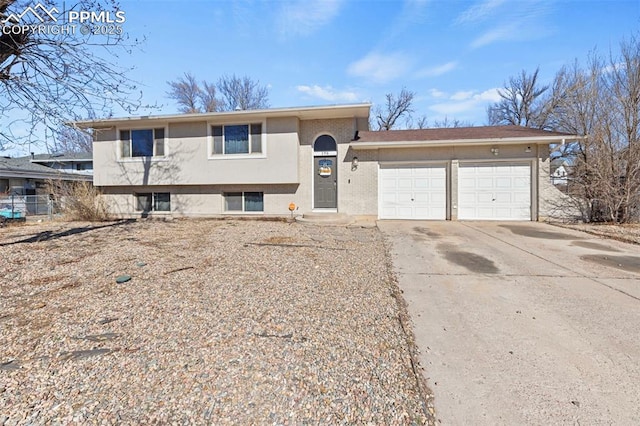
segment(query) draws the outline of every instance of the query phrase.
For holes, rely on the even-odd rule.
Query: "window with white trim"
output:
[[[264,212],[264,207],[263,192],[228,192],[224,193],[225,211],[230,212]]]
[[[262,139],[262,123],[253,123],[251,124],[219,125],[211,126],[212,142],[211,153],[213,155],[261,154],[263,152]]]
[[[143,157],[160,157],[165,155],[165,128],[156,128],[154,129],[143,129],[121,130],[120,135],[121,149],[120,153],[122,158]]]
[[[170,196],[170,192],[155,192],[151,193],[135,193],[136,203],[136,210],[144,212],[161,211],[171,211]]]

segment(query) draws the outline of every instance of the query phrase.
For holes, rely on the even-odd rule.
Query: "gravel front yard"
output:
[[[29,424],[210,424],[365,424],[432,424],[432,397],[414,371],[414,341],[404,331],[408,323],[404,305],[391,274],[382,236],[377,229],[310,227],[280,222],[187,220],[168,222],[146,221],[97,224],[57,223],[0,228],[0,425]],[[133,279],[118,285],[115,278],[126,273]]]

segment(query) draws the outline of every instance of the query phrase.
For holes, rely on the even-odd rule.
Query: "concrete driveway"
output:
[[[390,240],[394,267],[413,321],[425,375],[435,395],[436,415],[444,425],[503,424],[640,424],[640,247],[539,223],[444,222],[382,221],[377,224]]]

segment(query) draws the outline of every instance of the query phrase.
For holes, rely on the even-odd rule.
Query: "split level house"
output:
[[[370,104],[342,105],[118,118],[78,122],[77,126],[94,129],[94,185],[100,188],[111,213],[118,217],[169,216],[209,217],[240,215],[288,216],[290,205],[296,215],[311,212],[341,213],[352,216],[366,216],[383,219],[482,220],[540,220],[547,216],[561,194],[550,182],[550,146],[578,138],[573,135],[512,126],[453,128],[369,132]]]

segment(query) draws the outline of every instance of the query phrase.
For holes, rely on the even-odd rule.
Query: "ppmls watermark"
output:
[[[2,16],[0,21],[2,34],[40,34],[63,35],[67,34],[74,35],[78,33],[85,35],[119,35],[123,34],[122,24],[126,22],[126,14],[123,10],[111,11],[105,11],[65,10],[63,2],[63,13],[55,6],[48,8],[39,2],[33,6],[29,6],[19,13],[12,13],[6,16]]]

